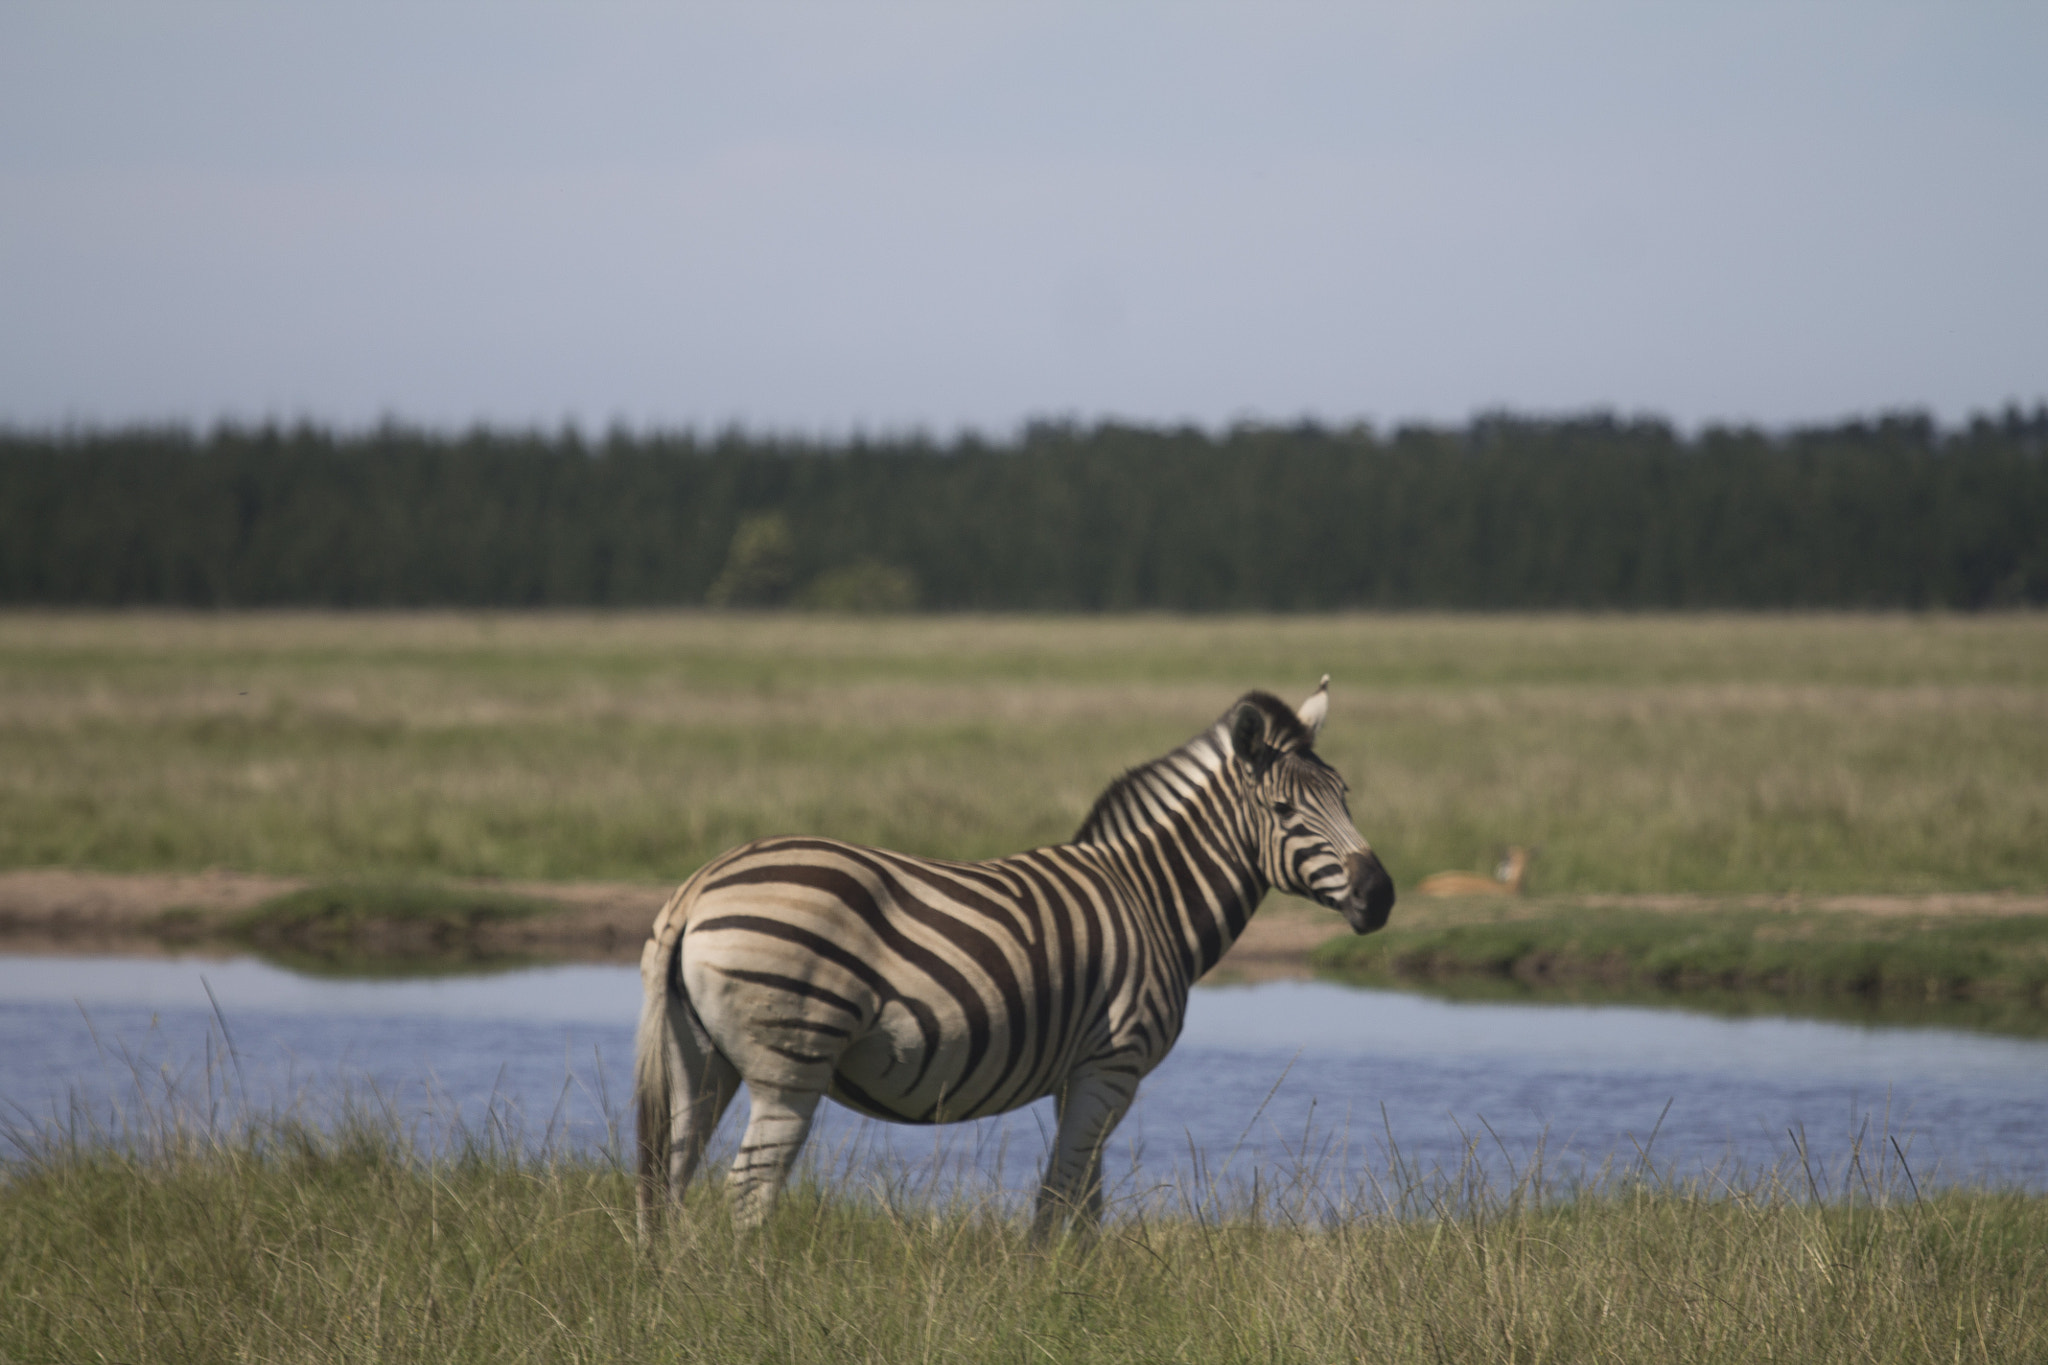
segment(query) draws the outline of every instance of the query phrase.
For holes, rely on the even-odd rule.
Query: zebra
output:
[[[1163,1060],[1182,1029],[1190,986],[1223,957],[1271,886],[1337,909],[1360,935],[1384,926],[1395,898],[1394,883],[1348,814],[1345,780],[1312,749],[1328,710],[1328,677],[1297,710],[1264,691],[1245,694],[1215,723],[1170,753],[1124,773],[1101,794],[1071,842],[982,862],[943,861],[812,837],[763,838],[715,857],[680,886],[657,917],[641,958],[644,1000],[636,1037],[637,1223],[643,1239],[659,1225],[665,1201],[679,1201],[742,1079],[752,1108],[727,1180],[736,1227],[747,1230],[767,1220],[824,1095],[878,1120],[925,1124],[984,1117],[1054,1096],[1057,1128],[1030,1226],[1034,1243],[1070,1222],[1085,1232],[1102,1218],[1102,1151],[1145,1075]]]

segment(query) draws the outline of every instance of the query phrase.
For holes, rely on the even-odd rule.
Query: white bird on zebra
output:
[[[728,1179],[737,1225],[751,1228],[768,1217],[824,1095],[885,1121],[932,1123],[983,1117],[1055,1096],[1057,1129],[1031,1227],[1038,1240],[1067,1218],[1100,1222],[1102,1150],[1147,1075],[1178,1039],[1191,985],[1223,957],[1271,886],[1337,909],[1361,935],[1385,925],[1395,886],[1348,813],[1345,781],[1312,749],[1328,710],[1328,677],[1298,710],[1261,691],[1244,695],[1214,724],[1172,752],[1128,772],[1103,792],[1072,842],[978,863],[946,862],[804,836],[763,839],[720,855],[682,884],[657,918],[641,959],[644,1001],[635,1048],[639,1224],[645,1236],[684,1190],[742,1079],[750,1087],[751,1113]]]

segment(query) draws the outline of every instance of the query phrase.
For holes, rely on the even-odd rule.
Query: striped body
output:
[[[748,1081],[754,1110],[731,1176],[743,1224],[764,1218],[824,1094],[877,1119],[923,1123],[982,1117],[1055,1095],[1059,1130],[1040,1200],[1038,1230],[1065,1213],[1099,1214],[1101,1145],[1180,1032],[1190,986],[1226,952],[1273,883],[1342,909],[1362,933],[1383,924],[1394,890],[1343,809],[1343,781],[1311,752],[1323,691],[1298,713],[1257,692],[1183,747],[1122,777],[1102,796],[1074,842],[979,863],[945,862],[814,838],[764,839],[719,856],[682,886],[658,917],[641,964],[646,992],[636,1070],[644,1215],[656,1213],[662,1182],[678,1197],[740,1079]]]

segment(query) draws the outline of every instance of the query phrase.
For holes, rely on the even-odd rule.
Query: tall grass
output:
[[[1100,1239],[1029,1248],[1020,1218],[992,1200],[879,1196],[800,1182],[764,1233],[736,1237],[716,1185],[701,1185],[650,1247],[635,1246],[629,1178],[614,1160],[529,1154],[484,1132],[455,1143],[426,1143],[387,1117],[363,1116],[326,1131],[275,1116],[234,1129],[160,1123],[141,1141],[107,1144],[47,1130],[21,1143],[0,1184],[0,1360],[166,1361],[1219,1361],[2039,1361],[2048,1350],[2048,1199],[1986,1189],[1920,1194],[1873,1151],[1832,1193],[1794,1169],[1734,1182],[1673,1185],[1638,1167],[1572,1188],[1550,1188],[1529,1171],[1508,1190],[1391,1165],[1374,1206],[1334,1203],[1302,1183],[1222,1208],[1198,1196],[1160,1190],[1116,1212]]]
[[[1186,738],[1250,686],[1300,695],[1330,671],[1336,700],[1322,747],[1353,784],[1353,812],[1402,884],[1442,867],[1482,867],[1495,844],[1543,843],[1539,880],[1548,892],[2048,890],[2048,615],[1985,616],[1054,618],[836,618],[675,613],[606,615],[0,614],[0,866],[63,865],[121,870],[239,869],[329,877],[432,875],[676,880],[723,847],[765,833],[804,830],[944,856],[981,857],[1065,838],[1110,777]]]

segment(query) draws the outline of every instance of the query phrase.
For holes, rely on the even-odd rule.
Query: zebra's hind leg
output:
[[[1071,1218],[1082,1231],[1091,1232],[1099,1225],[1103,1211],[1102,1156],[1110,1134],[1127,1111],[1135,1094],[1136,1077],[1123,1069],[1074,1072],[1058,1096],[1055,1145],[1040,1189],[1030,1235],[1033,1245],[1045,1243],[1055,1227]]]
[[[721,1120],[736,1095],[742,1077],[732,1062],[713,1047],[694,1017],[689,1022],[688,1036],[677,1039],[679,1084],[673,1096],[671,1139],[668,1156],[668,1191],[671,1201],[679,1204]]]
[[[636,1196],[636,1228],[643,1245],[662,1221],[669,1205],[679,1205],[720,1121],[736,1094],[741,1078],[736,1066],[716,1048],[686,997],[674,990],[658,998],[643,1021],[637,1043],[635,1096],[640,1137],[640,1154]]]
[[[741,1080],[736,1066],[713,1041],[675,969],[675,934],[666,909],[642,953],[643,1000],[635,1038],[634,1097],[636,1140],[636,1233],[643,1246],[660,1225],[671,1204],[678,1204]]]
[[[786,1087],[749,1077],[751,1104],[750,1119],[727,1180],[732,1191],[734,1223],[743,1230],[758,1227],[767,1220],[809,1131],[822,1091],[817,1089]]]

